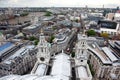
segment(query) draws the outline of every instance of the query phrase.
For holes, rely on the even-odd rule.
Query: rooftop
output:
[[[14,58],[20,56],[18,57],[22,56],[28,52],[28,50],[29,50],[31,49],[35,47],[32,45],[28,46],[23,47],[17,51],[12,55],[2,62],[6,64],[11,64],[12,60],[14,60]]]
[[[49,16],[51,17],[46,17],[42,20],[47,21],[48,21],[54,18],[54,16]]]
[[[47,65],[43,64],[39,64],[35,72],[36,75],[42,76],[46,73],[45,72]]]
[[[88,76],[87,70],[86,70],[85,66],[81,66],[77,68],[78,70],[79,79],[80,78],[87,78]]]
[[[34,29],[40,26],[37,24],[36,25],[32,25],[24,28],[25,29]]]
[[[120,41],[115,41],[115,42],[119,47],[120,45]]]
[[[112,64],[112,63],[108,57],[100,50],[96,47],[96,46],[95,44],[95,48],[93,48],[89,46],[88,48],[91,52],[92,51],[93,54],[100,59],[100,62],[101,60],[103,64]]]
[[[102,49],[104,52],[109,58],[109,59],[113,62],[118,60],[115,55],[111,52],[109,48],[105,47],[102,48]]]
[[[71,76],[71,65],[69,64],[71,64],[69,60],[71,58],[69,56],[64,53],[61,53],[56,56],[54,61],[53,64],[51,75],[55,75],[54,76],[56,75],[65,76]]]
[[[119,27],[117,23],[113,21],[103,20],[102,20],[98,22],[98,26],[99,24],[101,28],[110,29],[118,29],[118,27]]]
[[[69,80],[71,75],[71,68],[69,59],[70,59],[69,55],[66,54],[62,52],[62,53],[59,54],[55,56],[55,60],[53,61],[53,65],[51,73],[51,75],[47,76],[43,76],[46,65],[42,64],[39,65],[37,69],[35,74],[30,74],[21,76],[15,75],[10,75],[0,78],[0,80]]]
[[[14,47],[15,45],[13,43],[9,42],[6,43],[0,46],[0,56],[5,52],[10,49]]]

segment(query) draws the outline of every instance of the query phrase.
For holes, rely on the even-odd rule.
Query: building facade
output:
[[[75,55],[76,53],[75,60],[75,64],[76,78],[78,80],[92,80],[92,76],[88,65],[87,63],[89,54],[88,53],[88,49],[87,51],[88,45],[87,46],[86,36],[85,35],[81,35],[80,37],[79,35],[79,39],[77,44],[76,45],[76,51]]]
[[[37,57],[37,60],[31,72],[31,74],[38,74],[42,76],[46,74],[49,63],[50,59],[50,49],[51,45],[45,40],[45,35],[44,37],[43,33],[41,33],[39,38],[39,42],[37,46],[38,50],[36,57]],[[38,67],[39,68],[44,68],[43,71],[44,72],[39,71]]]
[[[112,53],[115,53],[108,48],[109,47],[102,46],[104,47],[99,46],[96,42],[92,42],[94,43],[89,44],[88,49],[88,53],[90,54],[88,63],[90,64],[93,69],[92,68],[92,73],[95,78],[95,79],[102,80],[109,80],[111,77],[111,79],[114,78],[113,80],[119,80],[119,77],[120,73],[119,75],[120,69],[120,67],[119,58],[118,58]]]
[[[3,60],[0,64],[0,76],[3,76],[13,74],[17,74],[21,75],[27,73],[28,73],[28,71],[32,69],[36,61],[36,53],[37,49],[34,49],[34,46],[26,46],[21,48],[12,55],[7,58],[8,59]]]

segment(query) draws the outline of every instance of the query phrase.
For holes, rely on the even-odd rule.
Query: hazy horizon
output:
[[[0,7],[85,7],[87,4],[87,6],[93,8],[91,7],[96,8],[102,8],[104,4],[104,8],[117,8],[115,7],[120,6],[120,1],[118,0],[99,0],[101,1],[95,0],[0,0]]]

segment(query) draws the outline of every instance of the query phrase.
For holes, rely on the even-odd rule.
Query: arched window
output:
[[[82,53],[83,55],[83,51],[82,49]]]
[[[83,62],[83,60],[80,61]]]
[[[43,48],[41,46],[41,52],[43,52]]]

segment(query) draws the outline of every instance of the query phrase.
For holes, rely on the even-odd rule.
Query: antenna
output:
[[[104,3],[102,7],[104,10]]]

